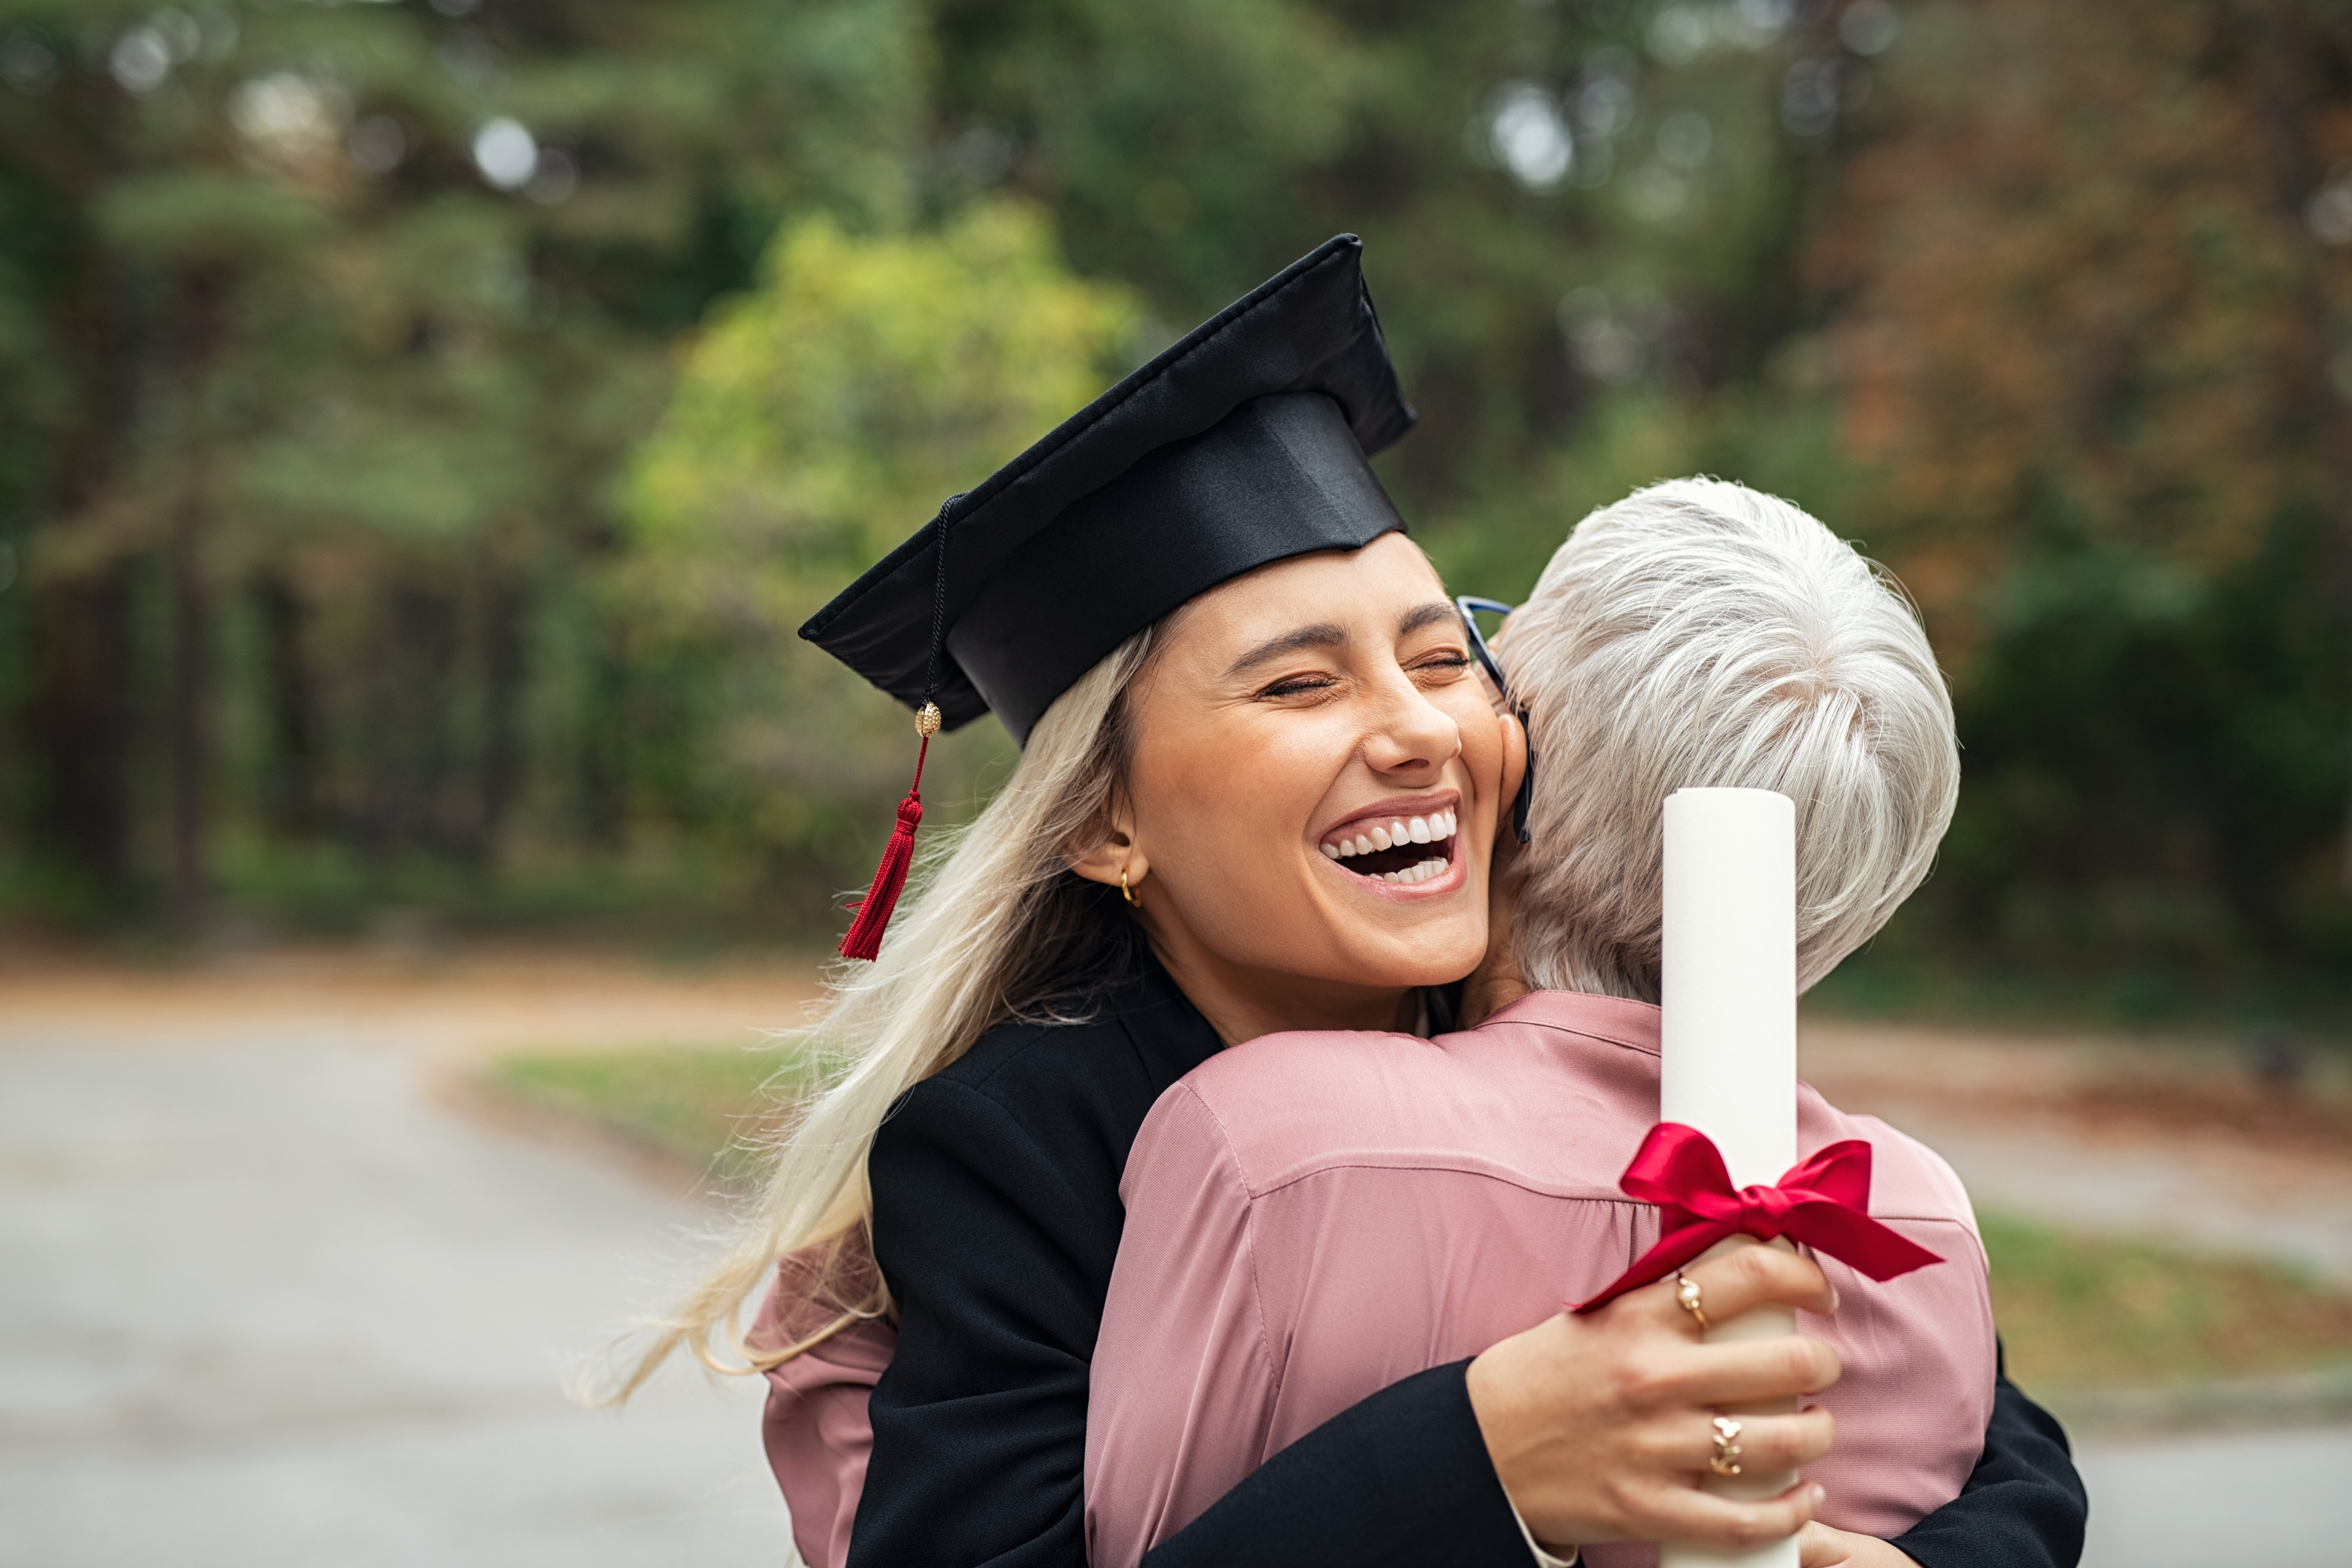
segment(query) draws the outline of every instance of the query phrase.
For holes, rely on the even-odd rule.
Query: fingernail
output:
[[[1811,1489],[1811,1500],[1813,1507],[1818,1509],[1825,1500],[1826,1492],[1824,1486],[1817,1484]]]

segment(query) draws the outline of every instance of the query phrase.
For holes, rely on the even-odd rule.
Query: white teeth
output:
[[[1368,879],[1402,886],[1415,885],[1445,873],[1450,862],[1443,857],[1433,857],[1400,870],[1380,873],[1365,873]],[[1331,850],[1327,845],[1326,853]]]
[[[1339,860],[1412,844],[1442,843],[1458,833],[1458,813],[1450,809],[1369,826],[1352,837],[1342,836],[1318,846],[1328,858]],[[1447,862],[1438,858],[1396,873],[1381,874],[1381,880],[1413,882],[1436,873],[1420,868],[1433,866],[1441,871]]]

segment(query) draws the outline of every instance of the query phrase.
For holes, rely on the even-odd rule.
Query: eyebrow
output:
[[[1345,628],[1333,623],[1320,623],[1294,629],[1260,644],[1234,661],[1225,673],[1228,679],[1267,662],[1304,649],[1343,647],[1349,639]],[[1408,612],[1400,621],[1397,635],[1402,637],[1436,623],[1453,620],[1457,615],[1453,604],[1440,601],[1422,605]]]
[[[1400,622],[1397,635],[1402,637],[1434,624],[1456,620],[1458,612],[1451,602],[1438,601],[1423,605],[1407,613]]]
[[[1269,639],[1248,651],[1232,664],[1226,672],[1228,678],[1238,675],[1257,666],[1303,649],[1344,646],[1348,639],[1345,628],[1336,624],[1321,623],[1300,627]]]

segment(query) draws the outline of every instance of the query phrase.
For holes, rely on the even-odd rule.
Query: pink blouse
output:
[[[787,1503],[796,1548],[806,1568],[840,1568],[845,1562],[871,1450],[869,1394],[895,1352],[897,1331],[882,1320],[860,1321],[765,1373],[771,1389],[764,1407],[762,1436],[767,1457]],[[873,1267],[861,1233],[784,1259],[748,1341],[755,1347],[785,1346],[831,1321],[844,1295],[862,1294]]]
[[[1142,1128],[1121,1182],[1128,1215],[1092,1369],[1085,1475],[1088,1559],[1095,1568],[1130,1568],[1275,1453],[1360,1400],[1414,1373],[1473,1355],[1606,1286],[1657,1238],[1656,1210],[1625,1197],[1615,1184],[1658,1110],[1658,1009],[1643,1004],[1569,993],[1535,993],[1472,1030],[1430,1041],[1401,1035],[1317,1031],[1266,1037],[1211,1058],[1160,1098]],[[1818,1401],[1837,1417],[1837,1450],[1807,1473],[1826,1487],[1825,1522],[1889,1538],[1957,1496],[1978,1458],[1993,1397],[1995,1351],[1985,1259],[1964,1187],[1941,1158],[1874,1118],[1849,1116],[1800,1087],[1800,1153],[1853,1136],[1874,1144],[1873,1215],[1948,1260],[1880,1285],[1822,1258],[1843,1304],[1834,1318],[1801,1317],[1800,1331],[1830,1342],[1843,1359],[1843,1378]],[[1591,1568],[1655,1563],[1654,1545],[1591,1547]]]

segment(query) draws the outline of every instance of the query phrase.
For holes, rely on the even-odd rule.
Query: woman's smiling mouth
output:
[[[1454,810],[1448,808],[1422,814],[1363,820],[1346,825],[1319,844],[1322,853],[1349,870],[1371,879],[1397,885],[1413,885],[1442,874],[1449,868],[1458,821]]]

